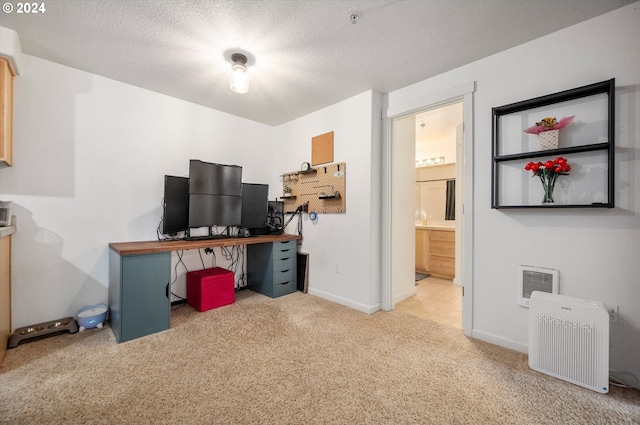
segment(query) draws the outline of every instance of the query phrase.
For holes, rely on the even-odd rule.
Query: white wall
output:
[[[330,131],[334,131],[334,162],[346,162],[346,214],[319,214],[316,222],[309,221],[307,214],[303,215],[303,228],[304,236],[301,251],[309,253],[309,293],[367,312],[379,310],[381,301],[379,279],[380,232],[371,231],[379,227],[380,177],[380,94],[369,91],[280,126],[276,130],[275,140],[280,143],[276,163],[279,168],[279,174],[300,169],[302,162],[311,162],[311,138]],[[287,233],[295,233],[297,218],[287,228]]]
[[[462,125],[463,119],[463,103],[456,103],[437,107],[416,115],[415,120],[416,126],[415,130],[416,138],[416,152],[415,159],[418,160],[436,157],[444,157],[446,163],[448,164],[457,162],[457,153],[456,149],[457,131],[458,126]]]
[[[473,336],[526,352],[528,311],[516,304],[516,269],[522,264],[559,269],[562,294],[601,301],[610,306],[619,306],[620,323],[612,325],[611,368],[630,371],[640,377],[640,312],[637,304],[640,299],[640,196],[640,159],[636,153],[640,147],[640,71],[640,2],[618,10],[402,89],[389,93],[389,107],[406,103],[470,81],[477,81],[474,97],[473,214]],[[616,120],[615,209],[524,210],[520,211],[494,210],[490,209],[491,185],[491,108],[605,80],[616,77]],[[539,52],[545,52],[542,61]]]
[[[243,182],[270,183],[270,200],[282,193],[278,174],[299,169],[301,162],[310,161],[311,137],[329,131],[335,131],[335,160],[347,163],[347,214],[322,214],[314,225],[304,216],[304,239],[302,250],[310,254],[310,292],[366,312],[376,311],[380,304],[379,268],[380,236],[370,229],[379,229],[380,192],[380,94],[368,92],[279,127],[274,128],[30,56],[25,55],[21,75],[15,81],[14,121],[15,167],[0,169],[0,198],[13,201],[19,231],[13,236],[12,299],[13,328],[75,315],[80,307],[108,302],[108,242],[154,240],[161,213],[164,174],[187,176],[190,158],[243,166]],[[182,297],[186,296],[184,268],[172,268],[173,292]],[[198,251],[186,251],[183,258],[189,270],[203,268]],[[214,258],[203,254],[205,266],[210,266]],[[217,254],[218,265],[226,266],[221,254]],[[295,219],[288,230],[295,233]],[[172,266],[176,265],[177,257],[174,253]]]
[[[12,295],[13,328],[75,315],[80,307],[108,301],[108,242],[154,240],[160,219],[164,174],[188,176],[188,163],[191,158],[243,166],[243,181],[267,183],[274,173],[271,144],[273,131],[271,127],[33,57],[24,55],[20,76],[15,79],[14,124],[14,167],[0,169],[0,198],[13,201],[19,231],[13,236]],[[197,251],[188,251],[188,264],[201,267]],[[184,278],[174,291],[184,296]]]
[[[447,184],[446,180],[452,179],[456,179],[456,163],[450,164],[421,167],[415,169],[415,224],[441,224],[445,222],[446,210],[446,188]]]
[[[439,157],[444,157],[445,163],[447,164],[456,163],[456,136],[457,128],[454,126],[447,129],[446,133],[441,131],[438,135],[442,137],[430,139],[428,144],[426,143],[417,143],[416,146],[415,160],[417,161],[423,159]],[[416,133],[422,129],[417,124]],[[462,105],[460,105],[460,109],[462,109]]]

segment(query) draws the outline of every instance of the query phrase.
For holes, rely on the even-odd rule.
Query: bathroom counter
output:
[[[427,230],[434,230],[451,231],[455,231],[455,225],[445,224],[434,224],[420,225],[416,224],[414,229]]]

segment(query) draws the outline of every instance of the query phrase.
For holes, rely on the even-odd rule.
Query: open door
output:
[[[389,108],[386,112],[387,139],[384,152],[383,233],[385,243],[383,247],[383,262],[382,304],[383,310],[392,310],[396,302],[415,294],[415,257],[414,253],[415,239],[414,211],[415,159],[415,115],[419,112],[456,102],[463,102],[464,129],[457,156],[458,171],[457,178],[461,187],[461,202],[456,208],[459,212],[461,219],[455,230],[459,235],[459,248],[456,253],[461,262],[456,271],[456,282],[463,287],[462,323],[465,334],[469,336],[472,331],[472,249],[473,245],[472,218],[473,196],[472,190],[473,166],[472,143],[473,93],[476,84],[471,82],[404,105]]]
[[[391,188],[391,213],[392,217],[391,228],[392,235],[391,244],[391,251],[392,301],[394,305],[398,302],[415,294],[415,226],[414,222],[415,208],[415,114],[407,117],[396,118],[391,121],[392,154],[391,158],[393,173]]]

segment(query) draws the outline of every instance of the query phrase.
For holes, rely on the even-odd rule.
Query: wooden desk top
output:
[[[146,254],[194,249],[256,244],[276,242],[302,239],[301,235],[282,234],[280,235],[262,235],[250,237],[240,237],[220,239],[202,240],[189,241],[179,240],[145,241],[109,243],[109,247],[114,251],[121,256]]]

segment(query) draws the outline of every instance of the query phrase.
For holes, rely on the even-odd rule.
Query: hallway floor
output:
[[[461,315],[462,307],[462,287],[452,283],[452,280],[442,279],[434,277],[428,277],[417,282],[416,291],[416,295],[406,299],[396,304],[395,309],[411,315],[427,319],[456,328],[462,329]]]

